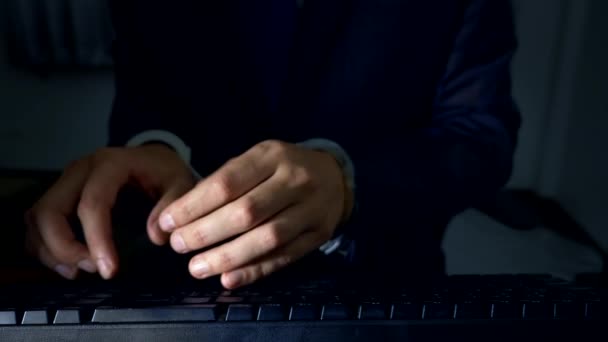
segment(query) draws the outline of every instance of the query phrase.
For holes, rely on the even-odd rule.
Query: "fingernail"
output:
[[[171,245],[176,252],[181,253],[186,252],[187,248],[187,247],[184,240],[180,234],[175,233],[171,235]]]
[[[104,279],[109,279],[111,276],[112,271],[111,270],[111,266],[109,262],[106,258],[101,258],[97,260],[97,266],[101,275]]]
[[[76,271],[77,270],[72,267],[66,265],[60,264],[55,267],[55,271],[65,278],[70,279],[74,279],[76,275]]]
[[[89,259],[83,259],[78,263],[78,267],[83,270],[89,273],[95,273],[97,270],[97,268],[93,262]]]
[[[242,283],[244,279],[244,275],[242,271],[235,271],[233,272],[227,273],[225,277],[225,286],[229,288],[233,288],[238,286]]]
[[[174,229],[175,227],[175,223],[171,215],[169,214],[163,214],[160,218],[159,223],[162,230],[168,232]]]
[[[208,263],[207,263],[203,261],[198,261],[193,264],[191,268],[191,272],[196,276],[200,278],[204,278],[208,274],[210,269]]]

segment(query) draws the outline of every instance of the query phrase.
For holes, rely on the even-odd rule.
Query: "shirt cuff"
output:
[[[202,176],[191,166],[191,149],[183,140],[176,135],[168,131],[162,130],[149,130],[138,134],[131,138],[126,144],[127,147],[133,147],[156,142],[162,143],[172,148],[179,155],[182,160],[188,164],[192,173],[197,181],[201,180]]]

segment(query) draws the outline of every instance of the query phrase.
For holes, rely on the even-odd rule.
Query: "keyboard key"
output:
[[[555,303],[555,319],[581,319],[585,317],[585,305],[581,303]]]
[[[257,320],[262,321],[280,321],[285,319],[285,317],[282,306],[279,304],[262,304],[259,308],[258,313]]]
[[[298,321],[310,321],[319,319],[317,312],[317,307],[312,304],[294,304],[290,309],[289,320]]]
[[[27,310],[29,311],[25,311],[22,321],[21,325],[49,324],[48,323],[48,319],[46,310]]]
[[[254,309],[252,305],[248,304],[231,304],[228,308],[226,315],[226,321],[249,321],[254,320]]]
[[[3,310],[5,311],[0,311],[0,325],[14,325],[17,323],[16,312],[12,310]]]
[[[96,309],[93,315],[92,322],[99,323],[139,322],[168,322],[191,321],[213,321],[217,319],[217,309],[216,305],[210,304],[204,304],[202,305],[196,305],[176,307],[136,308],[100,308]]]
[[[321,316],[321,320],[345,320],[351,318],[348,311],[348,307],[344,304],[338,303],[333,304],[327,304],[322,307]]]
[[[455,317],[453,318],[460,319],[489,319],[491,315],[491,306],[485,304],[477,303],[463,303],[455,305]]]
[[[181,304],[205,304],[210,302],[210,298],[208,297],[186,297],[181,300]]]
[[[391,309],[390,318],[392,320],[420,320],[422,317],[422,305],[418,304],[411,304],[394,304]]]
[[[136,298],[131,299],[130,304],[137,307],[146,307],[167,306],[172,304],[173,298],[169,296],[147,294],[145,295],[140,295]]]
[[[454,319],[454,305],[443,303],[428,303],[430,304],[425,304],[423,314],[423,319]]]
[[[590,319],[608,319],[608,304],[606,303],[588,303],[587,306],[586,317]]]
[[[80,323],[80,315],[78,309],[58,309],[54,319],[53,324],[76,324]]]
[[[358,313],[358,319],[363,320],[382,320],[388,318],[385,305],[377,303],[364,303],[359,306]]]
[[[81,306],[87,305],[91,305],[100,306],[102,302],[106,301],[106,299],[104,298],[96,298],[90,297],[92,298],[79,298],[75,300],[67,301],[68,305]]]
[[[523,316],[523,307],[521,304],[511,303],[493,303],[492,306],[492,319],[521,319]]]
[[[246,300],[242,297],[228,296],[221,296],[217,298],[215,302],[218,303],[225,303],[229,304],[236,303],[242,303]]]
[[[252,296],[247,298],[243,301],[249,302],[248,303],[260,305],[261,304],[270,304],[274,302],[276,302],[276,297],[272,296],[264,295],[254,295]]]
[[[553,319],[554,315],[554,304],[550,303],[525,303],[523,310],[523,317],[526,319]]]

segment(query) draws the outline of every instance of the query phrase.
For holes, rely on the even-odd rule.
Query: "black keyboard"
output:
[[[608,337],[608,289],[600,275],[580,275],[574,283],[543,275],[472,275],[450,277],[422,285],[393,286],[361,283],[352,278],[347,281],[325,279],[276,284],[268,282],[233,291],[225,291],[215,282],[188,282],[175,284],[100,282],[63,282],[41,285],[16,284],[3,287],[0,296],[0,341],[190,341],[347,341],[370,340],[426,341],[451,340],[515,341],[596,340],[605,341]]]

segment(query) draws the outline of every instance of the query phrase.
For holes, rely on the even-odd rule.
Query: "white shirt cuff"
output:
[[[183,140],[176,135],[168,131],[162,130],[149,130],[138,134],[133,137],[127,142],[126,146],[131,147],[138,146],[155,141],[163,143],[173,148],[176,152],[189,166],[192,173],[197,181],[202,179],[201,175],[191,166],[191,149]]]

